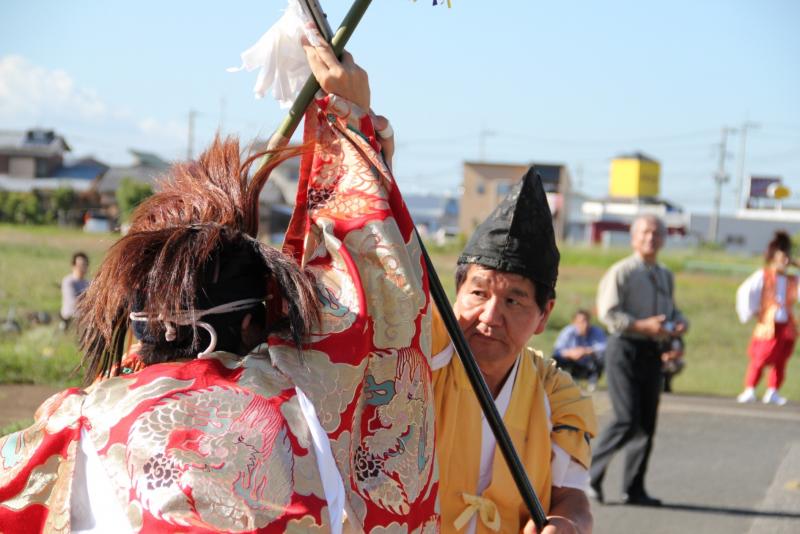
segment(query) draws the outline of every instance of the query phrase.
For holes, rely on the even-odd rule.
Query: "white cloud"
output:
[[[150,135],[160,135],[183,141],[186,137],[187,133],[187,123],[174,120],[161,121],[152,117],[148,117],[137,122],[137,126],[142,133]]]
[[[130,109],[107,102],[93,89],[81,86],[63,69],[48,69],[34,64],[24,57],[17,55],[0,56],[0,128],[26,128],[34,126],[48,126],[66,135],[76,154],[91,153],[99,157],[104,157],[115,163],[127,158],[126,154],[127,148],[139,148],[159,151],[166,157],[175,156],[175,149],[186,145],[186,123],[174,120],[163,120],[153,117],[138,118]]]
[[[7,120],[11,119],[30,118],[35,120],[43,115],[70,115],[87,120],[103,119],[109,115],[108,105],[92,90],[78,87],[68,73],[60,69],[50,70],[32,64],[21,55],[0,56],[0,119]]]

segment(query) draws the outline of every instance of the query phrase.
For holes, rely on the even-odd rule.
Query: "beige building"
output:
[[[561,164],[503,164],[480,162],[465,162],[463,169],[463,190],[459,210],[459,231],[467,236],[471,235],[475,228],[485,219],[507,194],[512,186],[524,176],[530,166],[534,166],[541,177],[551,210],[554,215],[554,223],[556,227],[556,234],[559,239],[563,237],[566,224],[567,207],[564,200],[568,198],[569,176],[566,167]]]

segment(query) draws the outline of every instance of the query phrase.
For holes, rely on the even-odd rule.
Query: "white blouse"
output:
[[[737,289],[736,300],[736,310],[741,323],[745,323],[752,317],[759,313],[761,306],[762,291],[764,282],[764,273],[763,269],[759,269],[748,277]],[[776,280],[775,291],[776,293],[775,298],[779,306],[775,316],[775,323],[784,323],[788,321],[788,310],[786,306],[787,277],[778,273]],[[800,284],[798,287],[798,298],[800,298]]]

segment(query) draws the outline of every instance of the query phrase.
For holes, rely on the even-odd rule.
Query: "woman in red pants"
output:
[[[777,231],[768,245],[765,255],[765,266],[748,277],[737,290],[737,312],[743,324],[754,315],[757,319],[748,350],[750,361],[745,378],[745,389],[736,399],[741,403],[754,402],[756,398],[755,389],[766,366],[771,367],[768,377],[768,387],[762,399],[763,403],[783,405],[787,400],[779,395],[778,391],[784,381],[786,364],[793,351],[797,336],[797,329],[792,309],[798,298],[798,276],[787,274],[787,268],[793,264],[791,257],[792,243],[787,232]]]

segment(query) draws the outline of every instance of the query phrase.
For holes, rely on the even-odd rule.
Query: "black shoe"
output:
[[[591,482],[588,489],[586,493],[589,498],[596,501],[601,504],[605,503],[604,502],[604,497],[602,488],[600,484]]]
[[[628,505],[643,506],[656,507],[660,507],[662,504],[662,500],[652,497],[646,493],[642,493],[626,495],[624,503]]]

